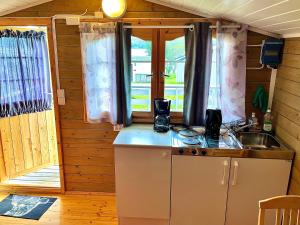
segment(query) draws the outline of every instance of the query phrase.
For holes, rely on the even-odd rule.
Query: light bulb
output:
[[[111,18],[118,18],[124,15],[126,11],[126,0],[102,0],[102,9],[105,15]]]

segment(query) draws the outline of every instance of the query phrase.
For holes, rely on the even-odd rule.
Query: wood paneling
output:
[[[59,64],[61,81],[61,87],[65,89],[66,97],[66,105],[60,107],[60,113],[64,164],[65,172],[65,183],[67,191],[89,191],[114,192],[114,159],[112,143],[117,134],[110,124],[88,124],[83,122],[83,96],[80,41],[79,31],[77,26],[67,26],[64,20],[58,20],[56,28],[57,33]],[[82,13],[87,7],[90,12],[97,11],[102,3],[97,0],[91,0],[87,1],[73,0],[72,4],[67,0],[55,0],[55,1],[38,6],[15,13],[8,16],[51,16],[56,14],[77,13]],[[125,17],[147,17],[151,18],[156,17],[196,17],[192,15],[182,12],[140,0],[128,0],[128,9]]]
[[[114,170],[113,141],[117,134],[110,124],[88,124],[83,122],[83,96],[80,43],[79,31],[77,26],[67,26],[64,20],[57,20],[56,27],[57,33],[59,64],[61,87],[65,89],[66,97],[66,106],[59,106],[62,137],[62,142],[66,191],[86,191],[115,192]],[[54,1],[34,7],[9,15],[13,17],[35,17],[52,16],[56,14],[80,14],[88,9],[89,14],[99,9],[101,4],[101,0],[91,0],[85,1],[75,0],[71,1],[67,0],[54,0]],[[127,0],[128,10],[124,17],[161,18],[190,18],[197,16],[141,0]],[[268,85],[270,74],[270,70],[263,70],[261,71],[247,71],[247,117],[253,110],[251,100],[254,91],[258,83],[262,83]],[[248,49],[247,56],[249,57],[248,66],[255,66],[259,59],[259,54],[257,49]],[[249,31],[248,44],[258,44],[266,37]]]
[[[276,128],[276,135],[289,145],[292,149],[296,151],[296,157],[293,166],[289,192],[292,194],[300,194],[300,123],[300,50],[300,39],[296,38],[294,39],[287,39],[286,41],[283,58],[283,62],[279,69],[276,81],[276,85],[274,99],[274,109],[273,107],[275,130]]]
[[[246,113],[247,119],[251,114],[252,112],[256,112],[256,114],[259,120],[260,125],[261,124],[263,120],[263,113],[258,109],[253,107],[252,102],[252,100],[254,96],[256,90],[259,85],[263,85],[268,93],[269,87],[271,74],[271,70],[266,68],[265,69],[259,70],[247,70],[246,77]],[[260,48],[258,47],[247,47],[247,67],[260,67],[259,61],[260,59]],[[254,45],[261,44],[263,40],[267,38],[267,36],[255,33],[249,30],[248,35],[247,44],[250,45]]]
[[[221,17],[225,19],[251,25],[250,29],[261,29],[261,32],[266,31],[286,35],[290,37],[299,37],[300,28],[298,22],[299,16],[300,2],[297,0],[203,0],[199,1],[193,0],[148,0],[148,1],[172,7],[197,14],[197,15],[213,17]]]
[[[44,165],[46,166],[50,164],[58,164],[57,142],[55,130],[54,111],[50,109],[50,111],[28,114],[0,119],[0,130],[1,136],[0,140],[2,149],[1,153],[4,157],[0,159],[4,161],[3,165],[5,168],[5,173],[1,175],[1,180],[8,178],[13,178],[24,174],[35,169],[40,168]]]

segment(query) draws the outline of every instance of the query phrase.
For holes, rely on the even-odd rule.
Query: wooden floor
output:
[[[37,171],[30,173],[26,174],[26,175],[10,179],[4,182],[4,184],[15,185],[33,186],[44,187],[59,188],[60,186],[60,179],[59,166],[49,166],[49,167],[41,169]]]
[[[3,225],[118,225],[116,214],[115,200],[115,196],[105,195],[61,195],[57,196],[53,195],[49,195],[52,197],[58,197],[58,199],[49,209],[42,217],[39,221],[24,219],[20,219],[8,217],[4,217],[0,216],[0,224]],[[0,200],[4,199],[8,194],[0,193]],[[38,195],[41,196],[50,196],[48,195]]]

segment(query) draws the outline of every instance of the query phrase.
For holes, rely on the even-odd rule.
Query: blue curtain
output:
[[[0,33],[0,117],[6,117],[29,113],[39,112],[51,109],[52,105],[52,94],[47,42],[46,35],[44,32],[28,31],[24,32],[9,30],[2,30]]]
[[[124,127],[130,126],[132,122],[132,118],[131,95],[131,70],[132,72],[131,63],[131,35],[132,31],[128,28],[124,29],[125,24],[118,22],[116,29],[116,62],[117,68],[116,72],[117,76],[116,75],[117,98],[117,124],[123,124]]]

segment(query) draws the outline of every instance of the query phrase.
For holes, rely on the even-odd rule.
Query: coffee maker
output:
[[[215,139],[213,140],[218,140],[220,135],[220,128],[222,124],[222,115],[221,110],[217,109],[208,109],[206,110],[205,125],[205,136],[208,138]]]
[[[170,112],[171,100],[169,100],[161,98],[156,98],[158,99],[154,99],[154,130],[157,132],[166,132],[169,130],[170,120]]]

